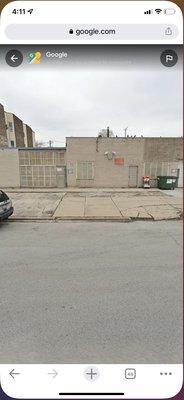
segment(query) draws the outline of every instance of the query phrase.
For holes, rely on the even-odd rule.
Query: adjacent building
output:
[[[0,147],[18,148],[21,147],[34,147],[35,145],[35,135],[31,127],[26,124],[19,118],[14,114],[10,112],[5,111],[3,106],[4,105],[0,104]]]
[[[27,147],[30,148],[35,147],[35,132],[33,132],[32,128],[26,124],[24,122],[23,124],[24,138],[24,142],[26,149]]]
[[[4,108],[2,104],[0,104],[0,148],[8,147],[8,140],[7,135],[6,124]]]

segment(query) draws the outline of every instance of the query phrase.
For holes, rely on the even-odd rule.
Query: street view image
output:
[[[159,60],[162,49],[155,45],[153,55],[148,48],[135,54],[134,48],[115,46],[112,51],[106,46],[93,46],[93,50],[77,49],[63,46],[63,57],[48,56],[48,50],[55,55],[56,48],[39,49],[39,63],[30,62],[31,47],[22,48],[24,62],[15,69],[5,63],[0,72],[0,299],[0,363],[103,363],[172,364],[182,363],[182,229],[183,175],[182,101],[180,56],[176,65],[168,68]]]

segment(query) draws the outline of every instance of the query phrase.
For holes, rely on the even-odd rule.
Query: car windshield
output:
[[[0,190],[0,202],[4,202],[4,201],[8,200],[8,197],[4,192]]]

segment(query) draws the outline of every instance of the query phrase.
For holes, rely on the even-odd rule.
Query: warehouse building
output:
[[[48,188],[61,187],[92,188],[131,188],[142,187],[142,180],[143,176],[150,176],[151,187],[157,187],[157,176],[174,176],[178,177],[178,186],[183,187],[183,138],[157,138],[129,137],[125,138],[117,137],[68,137],[66,140],[66,147],[58,148],[27,148],[23,147],[18,149],[12,148],[10,149],[0,146],[0,187],[22,187],[39,188],[43,187]]]
[[[66,139],[67,151],[66,149],[67,170],[67,183],[69,187],[113,187],[117,188],[128,187],[142,187],[142,176],[149,176],[151,179],[151,187],[157,187],[157,175],[170,175],[179,177],[179,185],[182,186],[183,180],[183,138],[130,138],[110,137],[106,138],[102,137],[93,138],[83,137],[71,137]]]

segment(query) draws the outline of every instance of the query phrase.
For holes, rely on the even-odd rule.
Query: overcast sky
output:
[[[57,69],[39,69],[37,67],[33,70],[11,69],[6,68],[0,72],[0,101],[4,106],[6,111],[12,112],[33,128],[36,133],[36,140],[46,142],[53,139],[56,146],[62,146],[66,136],[96,136],[100,130],[109,126],[115,134],[122,136],[124,127],[129,127],[127,133],[146,136],[182,136],[181,74],[176,70],[170,68],[132,71],[124,70],[80,69],[61,70]]]

